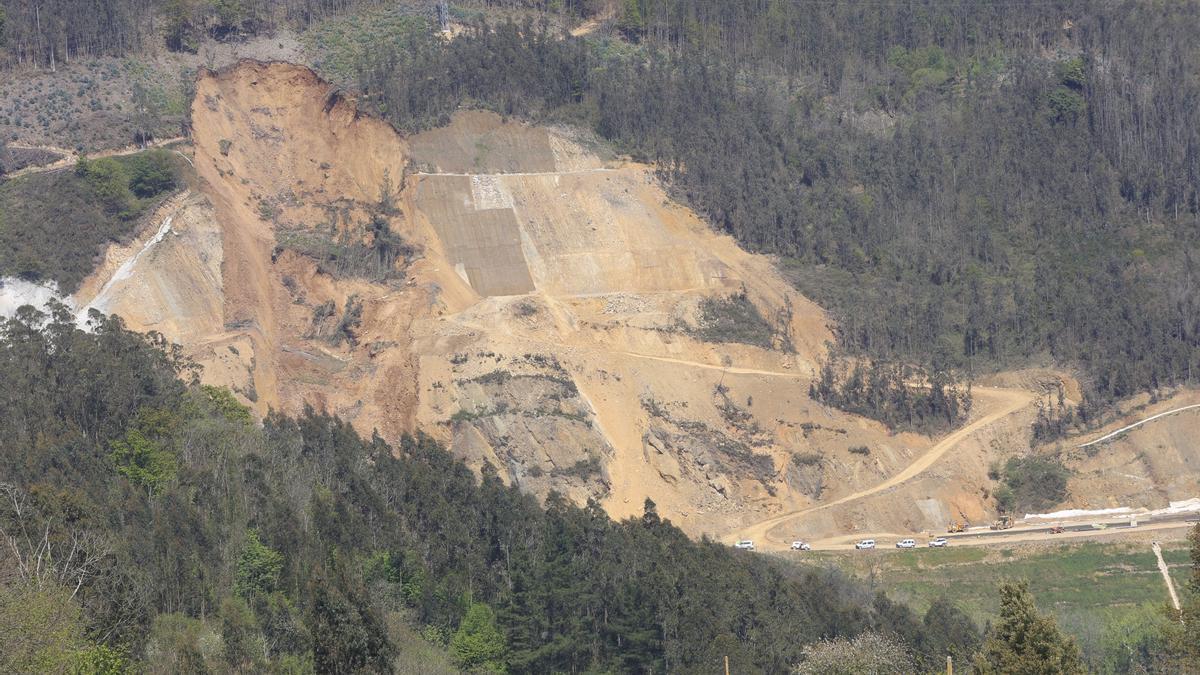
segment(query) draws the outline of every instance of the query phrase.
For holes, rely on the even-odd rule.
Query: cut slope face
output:
[[[1091,433],[1059,443],[1066,448],[1062,456],[1072,472],[1068,485],[1069,496],[1063,508],[1099,509],[1125,506],[1155,509],[1165,507],[1172,501],[1182,501],[1200,496],[1200,475],[1196,470],[1200,463],[1200,408],[1189,407],[1200,404],[1200,391],[1183,389],[1156,402],[1143,395],[1124,403],[1125,410],[1111,423]],[[1181,412],[1151,420],[1101,443],[1082,448],[1078,446],[1134,423],[1173,410]]]
[[[272,408],[298,413],[306,404],[343,416],[365,434],[377,430],[388,440],[417,429],[435,435],[472,466],[492,465],[503,478],[541,496],[555,488],[578,502],[598,498],[615,517],[639,514],[648,496],[665,515],[692,533],[710,534],[849,495],[894,476],[932,445],[924,436],[888,433],[880,425],[821,407],[807,397],[808,385],[830,336],[824,312],[790,288],[765,258],[748,254],[667,197],[648,167],[604,157],[570,132],[507,122],[489,113],[461,113],[446,127],[404,139],[301,66],[249,62],[199,78],[192,116],[198,186],[158,221],[170,220],[169,232],[116,254],[85,287],[135,327],[162,330],[203,364],[205,380],[230,386],[261,414]],[[763,318],[762,346],[699,339],[713,312],[732,302],[749,303]],[[941,527],[945,506],[918,517]],[[966,495],[967,508],[983,509],[981,497]]]

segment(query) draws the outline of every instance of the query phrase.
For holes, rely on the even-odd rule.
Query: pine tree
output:
[[[504,659],[506,648],[504,638],[496,624],[496,617],[491,607],[483,603],[474,603],[468,610],[450,644],[450,648],[459,666],[466,671],[479,671],[491,673],[500,673],[505,671]]]
[[[1039,614],[1025,582],[1004,584],[1000,587],[1001,603],[1000,619],[992,629],[980,652],[976,654],[974,666],[976,672],[982,675],[1072,675],[1085,673],[1079,650],[1073,639],[1063,634],[1053,619]]]

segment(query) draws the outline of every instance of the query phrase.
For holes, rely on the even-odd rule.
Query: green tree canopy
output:
[[[178,471],[178,461],[170,448],[173,437],[184,420],[178,413],[167,409],[145,407],[137,411],[133,426],[123,437],[114,440],[111,444],[110,460],[115,464],[118,472],[134,483],[145,488],[152,495],[161,492],[164,486],[176,476]]]
[[[82,638],[83,628],[79,607],[64,589],[56,587],[39,588],[19,581],[13,584],[0,585],[0,673],[64,672],[74,661],[77,653],[86,647]]]
[[[1073,639],[1063,634],[1053,619],[1039,614],[1025,582],[1004,584],[1000,587],[1001,603],[1000,618],[993,627],[975,661],[975,671],[983,675],[1072,675],[1085,673],[1079,650]]]
[[[235,590],[240,597],[250,598],[257,594],[268,595],[277,588],[284,561],[282,554],[268,547],[262,543],[256,530],[251,530],[246,533],[245,543],[238,560]]]
[[[495,614],[489,606],[483,603],[473,603],[468,610],[450,644],[450,648],[457,662],[464,670],[500,673],[505,671],[504,658],[506,647],[504,637],[497,627]]]

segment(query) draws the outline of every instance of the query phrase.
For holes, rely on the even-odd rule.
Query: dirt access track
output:
[[[967,424],[944,437],[900,472],[873,486],[822,504],[789,512],[734,530],[723,538],[728,544],[741,539],[755,540],[756,547],[766,550],[786,549],[796,537],[789,535],[795,528],[789,528],[789,524],[813,513],[830,509],[891,490],[911,480],[932,467],[949,452],[956,448],[964,439],[1006,418],[1032,403],[1036,396],[1026,390],[988,387],[973,387],[973,417]]]
[[[887,548],[902,539],[923,534],[926,538],[945,535],[951,545],[992,546],[1079,539],[1144,538],[1150,536],[1177,536],[1197,522],[1198,516],[1195,512],[1161,513],[1129,512],[1118,515],[1079,515],[1051,521],[1044,520],[996,532],[985,527],[974,527],[961,534],[942,534],[941,529],[876,531],[857,529],[853,533],[807,539],[814,550],[843,550],[863,539],[874,539],[880,547]],[[933,467],[936,461],[988,425],[999,423],[1006,416],[1015,414],[1031,401],[1026,390],[975,388],[976,392],[986,392],[990,411],[942,440],[924,456],[894,477],[871,488],[815,507],[781,515],[739,530],[726,540],[752,539],[761,550],[782,550],[801,537],[784,536],[797,530],[795,520],[892,490]],[[1147,407],[1128,402],[1134,409],[1117,417],[1098,430],[1087,432],[1094,440],[1072,444],[1076,452],[1106,442],[1103,454],[1120,462],[1124,444],[1138,449],[1156,443],[1160,462],[1170,462],[1174,453],[1166,450],[1163,442],[1182,447],[1189,444],[1172,441],[1171,435],[1182,433],[1194,439],[1194,422],[1185,415],[1200,413],[1200,404],[1189,402],[1197,399],[1197,391],[1182,390],[1169,398]],[[1185,492],[1174,496],[1185,497],[1195,494],[1195,473],[1182,477]],[[1082,485],[1094,485],[1098,478],[1084,475]],[[1130,438],[1139,428],[1148,435],[1146,439]],[[1096,447],[1088,453],[1093,457],[1102,454]],[[1051,531],[1056,525],[1065,531]],[[1183,419],[1165,419],[1182,415]],[[1153,430],[1143,429],[1153,423]]]

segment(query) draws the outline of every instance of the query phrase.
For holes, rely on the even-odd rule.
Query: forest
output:
[[[403,132],[439,125],[461,105],[584,127],[638,160],[653,162],[676,195],[751,250],[775,255],[800,289],[834,311],[842,348],[863,367],[823,371],[812,395],[906,428],[952,426],[970,402],[946,374],[1054,361],[1084,374],[1086,405],[1040,416],[1047,438],[1118,397],[1195,381],[1200,360],[1200,297],[1195,290],[1200,206],[1200,7],[1192,3],[917,0],[882,4],[832,0],[813,6],[780,0],[495,0],[475,5],[587,18],[616,7],[611,31],[571,39],[546,22],[476,24],[450,42],[428,25],[399,44],[358,54],[348,84]],[[836,572],[691,541],[646,503],[642,517],[613,522],[595,502],[580,508],[555,495],[540,504],[485,469],[479,478],[428,437],[363,438],[344,421],[312,410],[255,421],[227,390],[199,385],[197,368],[159,336],[132,334],[115,318],[92,313],[85,331],[62,305],[42,313],[27,307],[0,324],[0,621],[0,672],[389,672],[420,664],[403,639],[415,631],[456,669],[486,672],[711,672],[726,655],[736,672],[837,672],[875,653],[892,655],[894,673],[940,668],[947,653],[983,672],[1035,671],[1052,655],[1054,672],[1083,672],[1079,654],[1018,584],[1002,587],[1001,616],[984,632],[950,602],[936,602],[922,615]],[[51,67],[75,58],[132,55],[161,39],[167,48],[191,51],[201,39],[237,40],[384,3],[370,0],[0,0],[0,59],[6,67]],[[156,159],[98,160],[55,175],[56,190],[94,210],[88,245],[116,237],[175,183],[161,154]],[[6,266],[69,287],[87,272],[87,255],[53,267],[40,264],[56,240],[49,232],[33,239],[7,235]],[[1181,672],[1199,657],[1200,572],[1194,571],[1182,625],[1168,636],[1172,653],[1136,655],[1162,672]],[[1014,463],[1002,468],[1012,507],[1062,485],[1059,467]],[[18,199],[39,183],[7,181],[0,199]],[[912,372],[928,373],[928,393],[904,386]],[[1192,570],[1200,570],[1200,533],[1196,530]]]
[[[726,655],[745,672],[779,672],[802,660],[804,648],[823,638],[881,634],[901,645],[917,664],[937,664],[949,653],[969,656],[981,641],[979,630],[951,603],[937,603],[924,618],[832,570],[798,567],[705,541],[693,542],[646,504],[643,517],[614,523],[595,502],[581,509],[554,495],[543,505],[485,469],[481,480],[426,436],[405,437],[396,445],[361,437],[345,422],[310,410],[296,419],[272,413],[260,426],[227,390],[197,385],[197,369],[158,336],[129,333],[117,319],[92,312],[85,331],[61,304],[46,314],[27,307],[0,326],[0,421],[8,435],[0,455],[0,633],[14,640],[1,669],[18,671],[22,653],[52,660],[46,671],[83,658],[92,673],[98,663],[144,664],[149,672],[344,672],[405,670],[389,626],[404,621],[452,654],[458,667],[493,672],[708,672]],[[38,634],[48,616],[62,622],[62,630]]]
[[[705,540],[693,542],[646,501],[642,516],[614,523],[594,501],[581,508],[552,493],[542,505],[485,467],[480,478],[426,436],[404,436],[396,445],[358,435],[345,421],[308,409],[297,418],[273,413],[260,423],[226,389],[199,385],[197,367],[159,335],[128,332],[117,318],[90,311],[85,331],[63,305],[51,305],[45,313],[26,306],[0,326],[0,423],[7,432],[0,460],[0,671],[93,673],[400,672],[715,672],[727,657],[737,673],[907,673],[937,670],[948,656],[978,672],[1084,673],[1085,657],[1019,583],[1001,585],[999,616],[985,633],[949,599],[938,599],[921,615],[835,570],[736,550]],[[1128,661],[1155,672],[1183,672],[1200,657],[1200,532],[1193,532],[1193,574],[1182,624],[1173,615],[1150,651],[1130,651]]]
[[[96,56],[123,56],[144,48],[160,38],[172,49],[194,51],[204,37],[228,40],[268,33],[285,24],[301,28],[321,18],[355,9],[386,4],[385,0],[1,0],[0,5],[0,63],[55,68],[57,64]]]
[[[53,305],[44,313],[27,306],[0,324],[0,422],[8,433],[0,455],[0,665],[4,672],[145,673],[258,672],[410,672],[440,658],[446,672],[713,672],[727,655],[735,672],[852,672],[909,673],[937,669],[948,655],[980,672],[1083,673],[1085,663],[1075,643],[1044,615],[1021,584],[1001,586],[1000,616],[986,635],[950,600],[936,600],[922,616],[834,570],[691,541],[647,500],[642,516],[614,523],[594,501],[580,508],[553,494],[542,505],[486,468],[479,478],[426,436],[404,437],[396,445],[360,436],[344,421],[310,410],[294,418],[273,413],[259,424],[227,389],[198,385],[199,369],[159,335],[128,332],[117,318],[91,311],[84,331],[64,305]],[[1178,672],[1196,659],[1200,585],[1188,591],[1187,629],[1170,620],[1158,651],[1130,656],[1155,672]],[[1200,571],[1199,528],[1192,558]]]

